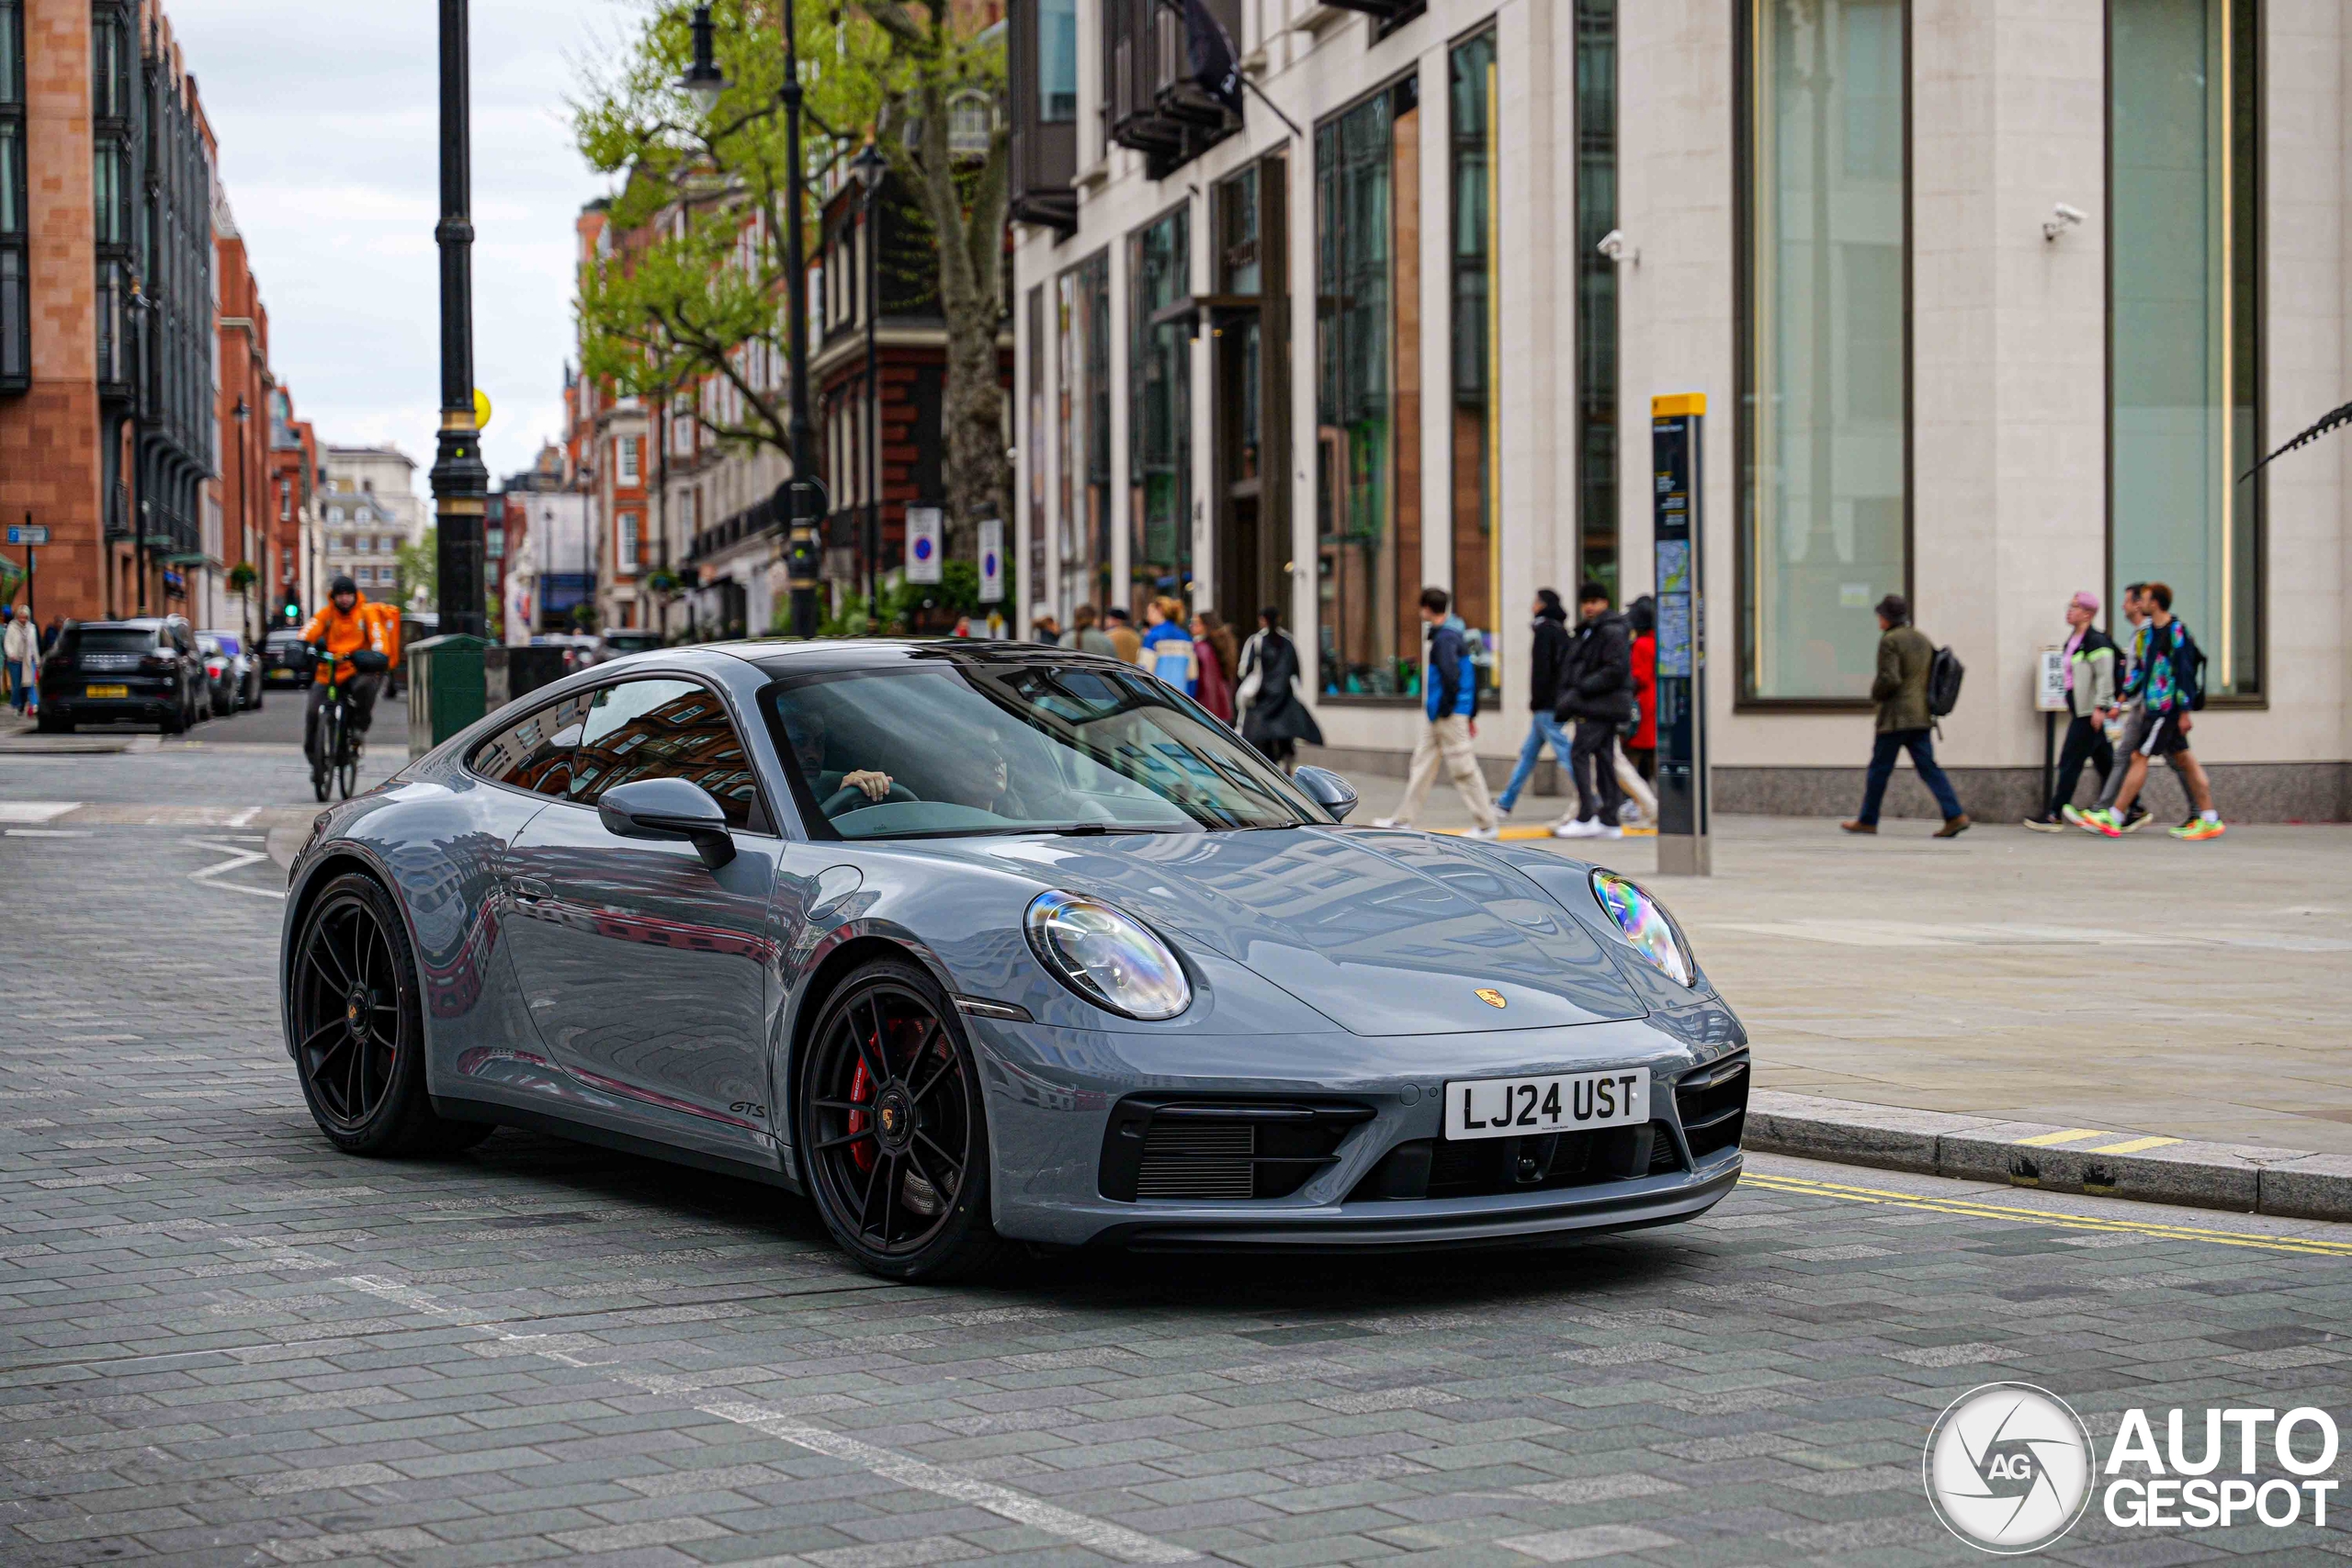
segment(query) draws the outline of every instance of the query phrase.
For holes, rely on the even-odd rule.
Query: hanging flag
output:
[[[944,549],[943,511],[936,506],[909,506],[906,511],[905,580],[912,583],[937,583],[941,581]]]
[[[1232,39],[1224,26],[1210,11],[1205,0],[1185,0],[1185,17],[1190,62],[1193,80],[1200,87],[1238,117],[1243,112],[1241,76]]]

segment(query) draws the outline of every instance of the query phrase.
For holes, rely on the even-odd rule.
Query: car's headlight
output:
[[[1087,1001],[1141,1021],[1175,1018],[1189,1007],[1193,993],[1181,964],[1164,942],[1133,918],[1102,900],[1061,892],[1040,894],[1028,908],[1024,924],[1030,943],[1045,965]]]
[[[1616,926],[1625,942],[1658,970],[1686,987],[1695,984],[1697,964],[1664,908],[1647,891],[1628,879],[1604,870],[1591,873],[1591,885],[1598,902]]]

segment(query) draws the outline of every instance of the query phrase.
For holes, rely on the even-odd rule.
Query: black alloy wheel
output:
[[[804,1052],[798,1102],[803,1180],[837,1242],[867,1271],[898,1280],[952,1278],[986,1269],[1002,1253],[989,1220],[988,1145],[980,1085],[956,1014],[928,974],[910,963],[885,960],[865,965],[848,977],[830,998]]]
[[[432,1112],[425,1085],[421,992],[401,924],[389,895],[368,876],[349,872],[334,879],[307,913],[287,976],[287,1012],[300,1085],[314,1119],[332,1143],[347,1153],[368,1155],[445,1151],[469,1146],[494,1130],[489,1123],[447,1122]]]

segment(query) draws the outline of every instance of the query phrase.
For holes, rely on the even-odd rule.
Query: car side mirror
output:
[[[1343,776],[1328,769],[1313,766],[1300,766],[1294,773],[1293,782],[1311,799],[1343,822],[1359,804],[1359,796],[1354,789]]]
[[[706,866],[714,872],[729,863],[737,853],[722,807],[708,792],[683,778],[655,777],[628,782],[605,790],[596,807],[604,827],[616,836],[634,839],[691,841]]]

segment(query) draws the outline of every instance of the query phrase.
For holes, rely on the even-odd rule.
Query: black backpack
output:
[[[2206,654],[2184,626],[2176,621],[2177,636],[2171,656],[2176,687],[2183,705],[2190,711],[2202,711],[2207,705]]]
[[[1942,647],[1935,650],[1928,671],[1926,692],[1928,710],[1932,719],[1951,715],[1959,699],[1964,676],[1964,667],[1950,647]]]

